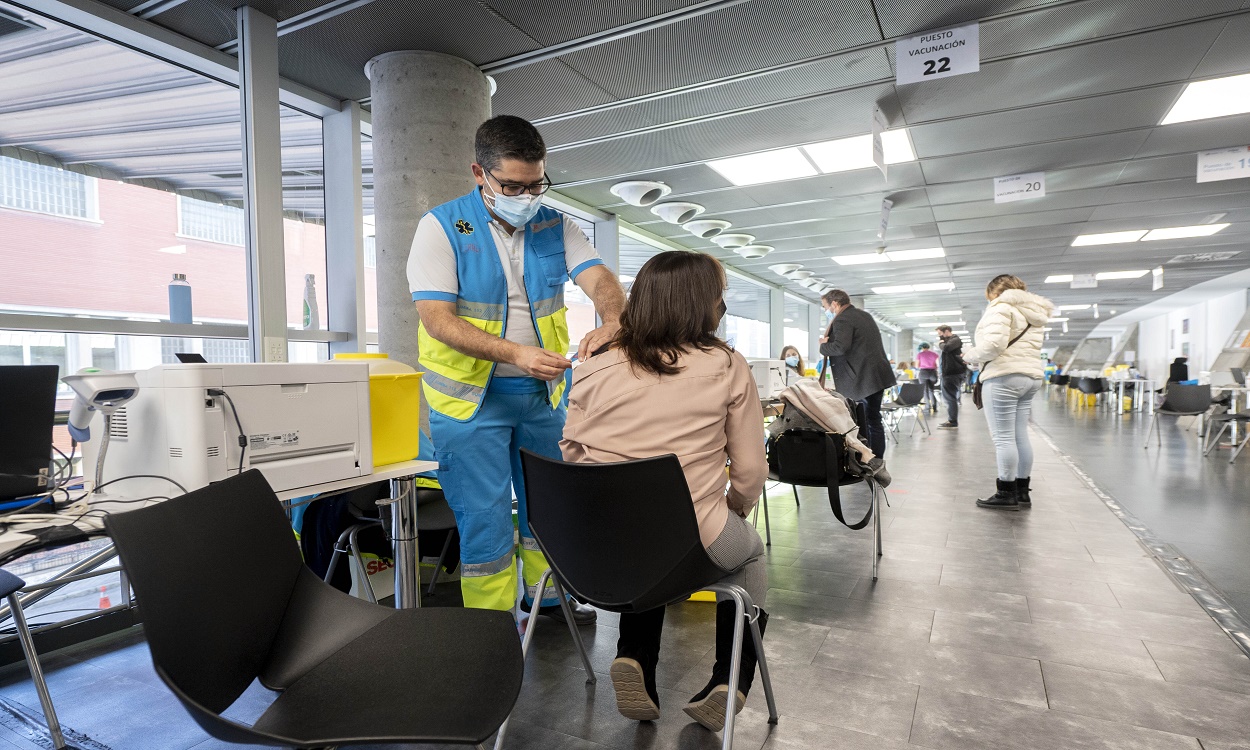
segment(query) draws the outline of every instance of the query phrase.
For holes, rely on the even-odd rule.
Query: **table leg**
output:
[[[392,540],[395,578],[394,587],[394,605],[396,609],[420,607],[419,566],[417,531],[417,502],[414,479],[410,477],[391,479],[391,536]]]
[[[1232,420],[1229,424],[1229,442],[1226,444],[1233,448],[1237,446],[1240,440],[1241,434],[1240,423],[1236,420]],[[1239,403],[1240,391],[1230,391],[1229,413],[1235,414],[1240,412]]]

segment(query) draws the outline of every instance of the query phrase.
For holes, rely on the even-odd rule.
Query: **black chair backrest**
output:
[[[702,544],[692,500],[679,459],[674,455],[608,464],[576,464],[550,459],[522,450],[522,460],[530,528],[553,570],[574,595],[603,609],[638,613],[679,600],[726,574],[710,561]]]
[[[1173,382],[1166,389],[1164,404],[1159,407],[1159,411],[1189,414],[1200,414],[1206,412],[1212,404],[1211,385],[1181,385]]]
[[[133,586],[155,665],[186,695],[217,714],[230,706],[260,673],[267,660],[302,565],[294,534],[274,492],[258,470],[252,470],[155,506],[109,516],[104,522]]]
[[[1103,381],[1099,378],[1080,377],[1078,381],[1077,386],[1081,393],[1092,395],[1107,391],[1103,385]]]
[[[913,381],[903,383],[900,387],[895,403],[901,406],[916,406],[923,402],[925,393],[924,389],[924,385],[918,382]]]

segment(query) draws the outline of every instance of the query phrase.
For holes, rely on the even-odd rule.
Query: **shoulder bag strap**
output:
[[[832,435],[826,433],[825,441],[826,451],[826,477],[830,506],[836,518],[851,530],[858,530],[864,528],[871,520],[873,509],[871,502],[863,519],[855,524],[848,523],[843,515],[840,498],[840,482],[842,475],[842,467],[838,450]]]

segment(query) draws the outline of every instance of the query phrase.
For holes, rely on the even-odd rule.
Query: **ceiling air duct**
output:
[[[662,182],[648,181],[628,181],[615,184],[610,188],[610,192],[632,205],[642,207],[650,206],[671,192],[671,188]]]
[[[718,234],[713,240],[713,242],[723,248],[730,249],[742,247],[750,244],[756,240],[755,236],[747,234]]]
[[[798,264],[786,263],[788,264],[776,264],[768,267],[770,270],[779,275],[784,276],[790,273],[798,270],[802,268],[802,265]]]
[[[734,252],[746,259],[757,259],[762,258],[773,251],[774,247],[763,245],[748,245],[734,249]]]
[[[698,204],[686,202],[674,202],[653,205],[650,210],[654,214],[669,223],[681,225],[689,222],[705,211],[704,207]]]
[[[704,239],[709,239],[718,235],[726,229],[730,228],[730,222],[719,220],[697,220],[683,225],[684,229],[697,236]]]

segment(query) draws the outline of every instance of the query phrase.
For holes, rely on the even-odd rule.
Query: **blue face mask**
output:
[[[799,357],[794,355],[788,356],[785,360],[786,364],[791,367],[797,368],[799,363]]]
[[[831,311],[826,309],[824,312],[825,319],[827,323],[833,321],[836,315]]]
[[[541,206],[542,196],[525,194],[513,197],[492,192],[489,196],[483,191],[484,201],[498,218],[516,228],[521,228],[535,216]]]

